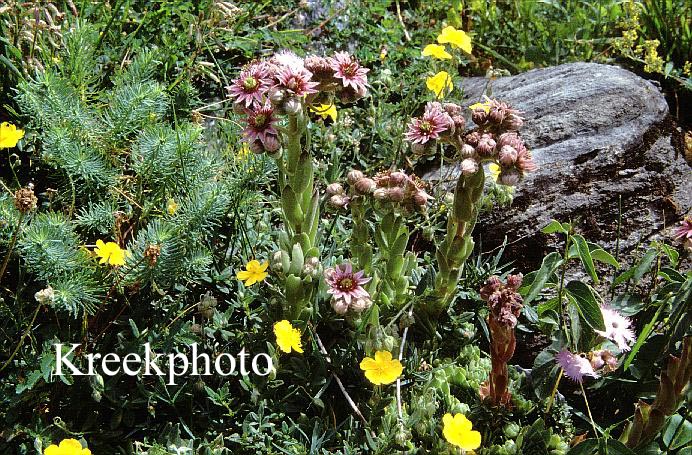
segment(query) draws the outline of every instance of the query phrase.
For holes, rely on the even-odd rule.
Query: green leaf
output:
[[[640,334],[636,342],[625,361],[622,369],[626,371],[634,359],[637,353],[640,349],[646,340],[653,329],[658,319],[661,312],[665,305],[661,304],[658,308],[652,319],[645,325]]]
[[[619,262],[609,253],[602,249],[598,248],[591,251],[591,256],[593,260],[597,261],[611,265],[616,268],[619,268],[620,266]]]
[[[633,282],[638,282],[644,275],[650,271],[653,264],[658,254],[657,250],[653,248],[649,248],[642,259],[635,268],[632,277]]]
[[[579,281],[571,281],[567,284],[566,289],[573,298],[581,316],[588,325],[595,330],[604,331],[605,327],[600,307],[594,292],[591,287],[586,284]]]
[[[685,419],[679,414],[674,414],[670,419],[663,433],[663,441],[669,450],[674,450],[684,446],[692,442],[692,423]]]
[[[583,236],[579,235],[575,235],[571,237],[573,241],[576,246],[580,259],[586,270],[589,275],[596,284],[600,283],[599,282],[598,277],[596,273],[592,256],[587,243]]]
[[[537,273],[533,282],[527,294],[524,299],[524,303],[528,304],[536,298],[557,268],[564,262],[560,254],[556,252],[552,252],[546,256],[543,260],[541,267]]]
[[[558,232],[564,234],[568,234],[568,226],[569,226],[566,222],[565,225],[562,224],[556,220],[551,220],[549,224],[542,228],[541,231],[546,234],[550,234]]]

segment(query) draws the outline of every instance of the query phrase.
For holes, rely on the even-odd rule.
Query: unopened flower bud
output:
[[[469,144],[465,143],[461,146],[460,153],[460,154],[462,158],[470,158],[474,156],[475,154],[475,148]]]
[[[353,185],[358,181],[364,177],[364,173],[358,170],[351,170],[347,175],[347,180],[349,184]]]
[[[340,183],[336,182],[328,185],[326,189],[327,194],[331,196],[344,193],[344,189],[342,185]]]
[[[373,179],[367,178],[361,178],[356,182],[354,186],[356,191],[360,194],[369,194],[373,192],[377,186]]]
[[[294,97],[292,97],[286,101],[283,105],[284,110],[287,114],[291,114],[293,115],[297,114],[302,111],[303,106],[300,100]]]
[[[476,151],[480,156],[485,157],[491,156],[494,150],[496,143],[494,139],[488,134],[484,134],[480,139],[476,147]]]
[[[505,118],[504,111],[500,109],[491,109],[491,111],[489,112],[487,117],[489,121],[499,125],[503,122],[504,118]]]
[[[329,204],[333,207],[338,208],[342,208],[346,206],[350,201],[351,200],[347,196],[339,194],[335,194],[329,198]]]
[[[395,202],[401,202],[403,201],[405,196],[403,188],[399,187],[394,187],[387,189],[387,197],[390,201]]]
[[[472,119],[475,124],[480,126],[486,123],[488,117],[486,113],[483,109],[477,109],[473,111],[472,115]]]
[[[354,312],[359,313],[369,308],[372,304],[372,302],[370,298],[366,297],[363,298],[353,299],[350,307]]]
[[[453,115],[452,118],[454,125],[454,129],[458,131],[462,131],[465,128],[466,124],[465,118],[461,115]]]
[[[498,158],[501,164],[506,167],[509,167],[513,165],[517,159],[518,154],[516,149],[510,145],[506,145],[501,148],[499,153]]]
[[[426,206],[427,202],[431,197],[423,190],[418,190],[413,196],[413,200],[415,205],[419,207],[423,207]]]
[[[518,115],[514,114],[510,114],[508,118],[506,118],[503,124],[507,129],[512,130],[517,130],[521,128],[523,124],[523,119]]]
[[[269,90],[268,96],[270,101],[273,105],[278,106],[282,104],[286,96],[286,92],[284,90],[277,87],[273,87],[273,88]]]
[[[515,169],[506,169],[508,170],[503,169],[499,176],[499,182],[504,185],[509,186],[514,186],[520,181],[521,175],[519,171]]]
[[[248,146],[249,150],[256,154],[261,154],[265,152],[265,150],[264,146],[261,141],[258,139],[251,142]]]
[[[399,186],[403,184],[407,179],[407,178],[406,174],[400,171],[394,171],[396,172],[392,172],[389,176],[389,182],[391,185],[395,185]]]
[[[374,198],[382,201],[388,199],[388,193],[387,189],[383,188],[377,188],[373,193]]]
[[[349,308],[349,304],[347,303],[342,299],[332,299],[332,305],[335,312],[340,315],[343,315],[347,313]]]
[[[443,102],[442,107],[446,113],[453,117],[462,113],[462,107],[455,103],[444,103]]]
[[[319,276],[321,272],[321,264],[318,258],[314,257],[311,257],[306,260],[302,271],[304,276],[311,276],[315,278]]]
[[[466,176],[474,174],[478,171],[479,166],[477,161],[472,158],[466,158],[461,162],[460,167],[461,173]]]
[[[481,136],[479,132],[478,131],[474,131],[468,134],[467,134],[465,138],[465,142],[474,147],[476,147],[477,146]]]
[[[272,153],[278,150],[281,146],[277,136],[271,135],[267,135],[263,142],[262,143],[264,147],[265,151]]]

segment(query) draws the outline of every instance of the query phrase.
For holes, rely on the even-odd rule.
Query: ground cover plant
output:
[[[485,251],[476,229],[480,215],[510,207],[516,189],[538,166],[522,137],[523,112],[489,92],[471,103],[464,101],[464,76],[498,77],[534,67],[581,60],[616,62],[661,81],[684,128],[690,72],[689,4],[674,1],[526,2],[187,2],[125,2],[6,2],[0,5],[0,104],[0,452],[14,454],[309,454],[596,454],[686,453],[692,446],[689,384],[692,368],[690,330],[692,219],[684,218],[671,236],[644,243],[627,256],[593,243],[574,220],[560,219],[535,228],[557,244],[532,271],[499,249]],[[421,178],[421,169],[440,162],[457,165],[459,171],[450,187]]]

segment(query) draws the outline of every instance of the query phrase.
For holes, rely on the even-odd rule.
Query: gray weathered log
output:
[[[691,170],[677,144],[677,133],[670,119],[665,98],[653,84],[620,67],[588,63],[575,63],[531,71],[515,76],[497,79],[491,82],[492,96],[507,102],[524,112],[525,124],[521,133],[532,152],[539,169],[518,185],[514,202],[509,210],[496,210],[482,216],[475,232],[486,251],[500,244],[506,235],[510,244],[508,256],[526,265],[534,265],[539,261],[550,239],[539,232],[551,219],[575,222],[588,239],[600,243],[611,251],[615,249],[620,204],[622,208],[620,251],[625,253],[678,221],[692,207],[692,185]],[[469,78],[463,82],[466,104],[478,101],[485,92],[489,80],[482,78]],[[455,178],[457,171],[451,167],[428,172],[425,177],[429,180]]]

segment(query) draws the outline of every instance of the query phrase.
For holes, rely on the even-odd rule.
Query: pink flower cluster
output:
[[[346,206],[354,197],[371,197],[378,202],[397,204],[407,210],[412,211],[425,211],[427,207],[427,201],[432,198],[425,190],[426,184],[416,176],[409,176],[403,170],[395,171],[389,170],[380,172],[372,177],[366,176],[361,170],[351,170],[346,177],[352,191],[348,194],[340,183],[332,183],[327,188],[328,201],[331,206],[338,208]]]
[[[482,299],[487,302],[491,312],[491,317],[500,324],[510,328],[514,328],[518,321],[517,319],[521,311],[523,299],[517,291],[521,285],[523,277],[522,274],[508,275],[505,285],[498,276],[491,276],[480,290],[480,294]]]
[[[525,173],[533,171],[537,168],[530,152],[517,132],[524,122],[518,111],[503,102],[488,99],[485,103],[473,110],[472,119],[478,128],[467,133],[464,129],[466,125],[460,105],[450,103],[428,102],[422,116],[411,120],[405,135],[406,140],[410,142],[414,153],[421,154],[433,152],[435,141],[453,144],[458,150],[462,160],[460,166],[461,172],[465,175],[475,174],[483,162],[494,162],[500,166],[499,182],[505,185],[514,186],[519,182]]]
[[[281,145],[274,125],[277,121],[277,114],[298,114],[307,105],[318,102],[331,102],[331,97],[335,96],[344,101],[354,101],[366,95],[368,84],[367,75],[368,69],[361,67],[357,60],[345,52],[338,52],[331,58],[312,56],[303,59],[289,51],[281,51],[268,59],[254,62],[245,67],[227,88],[229,98],[233,101],[236,112],[247,116],[247,123],[243,133],[253,152],[258,153],[278,151]]]
[[[362,287],[372,279],[364,277],[364,271],[354,272],[351,263],[343,263],[333,268],[329,268],[324,271],[324,277],[327,284],[329,286],[328,291],[332,296],[332,305],[337,314],[344,315],[350,310],[356,313],[360,313],[372,305],[372,301],[368,292]]]

